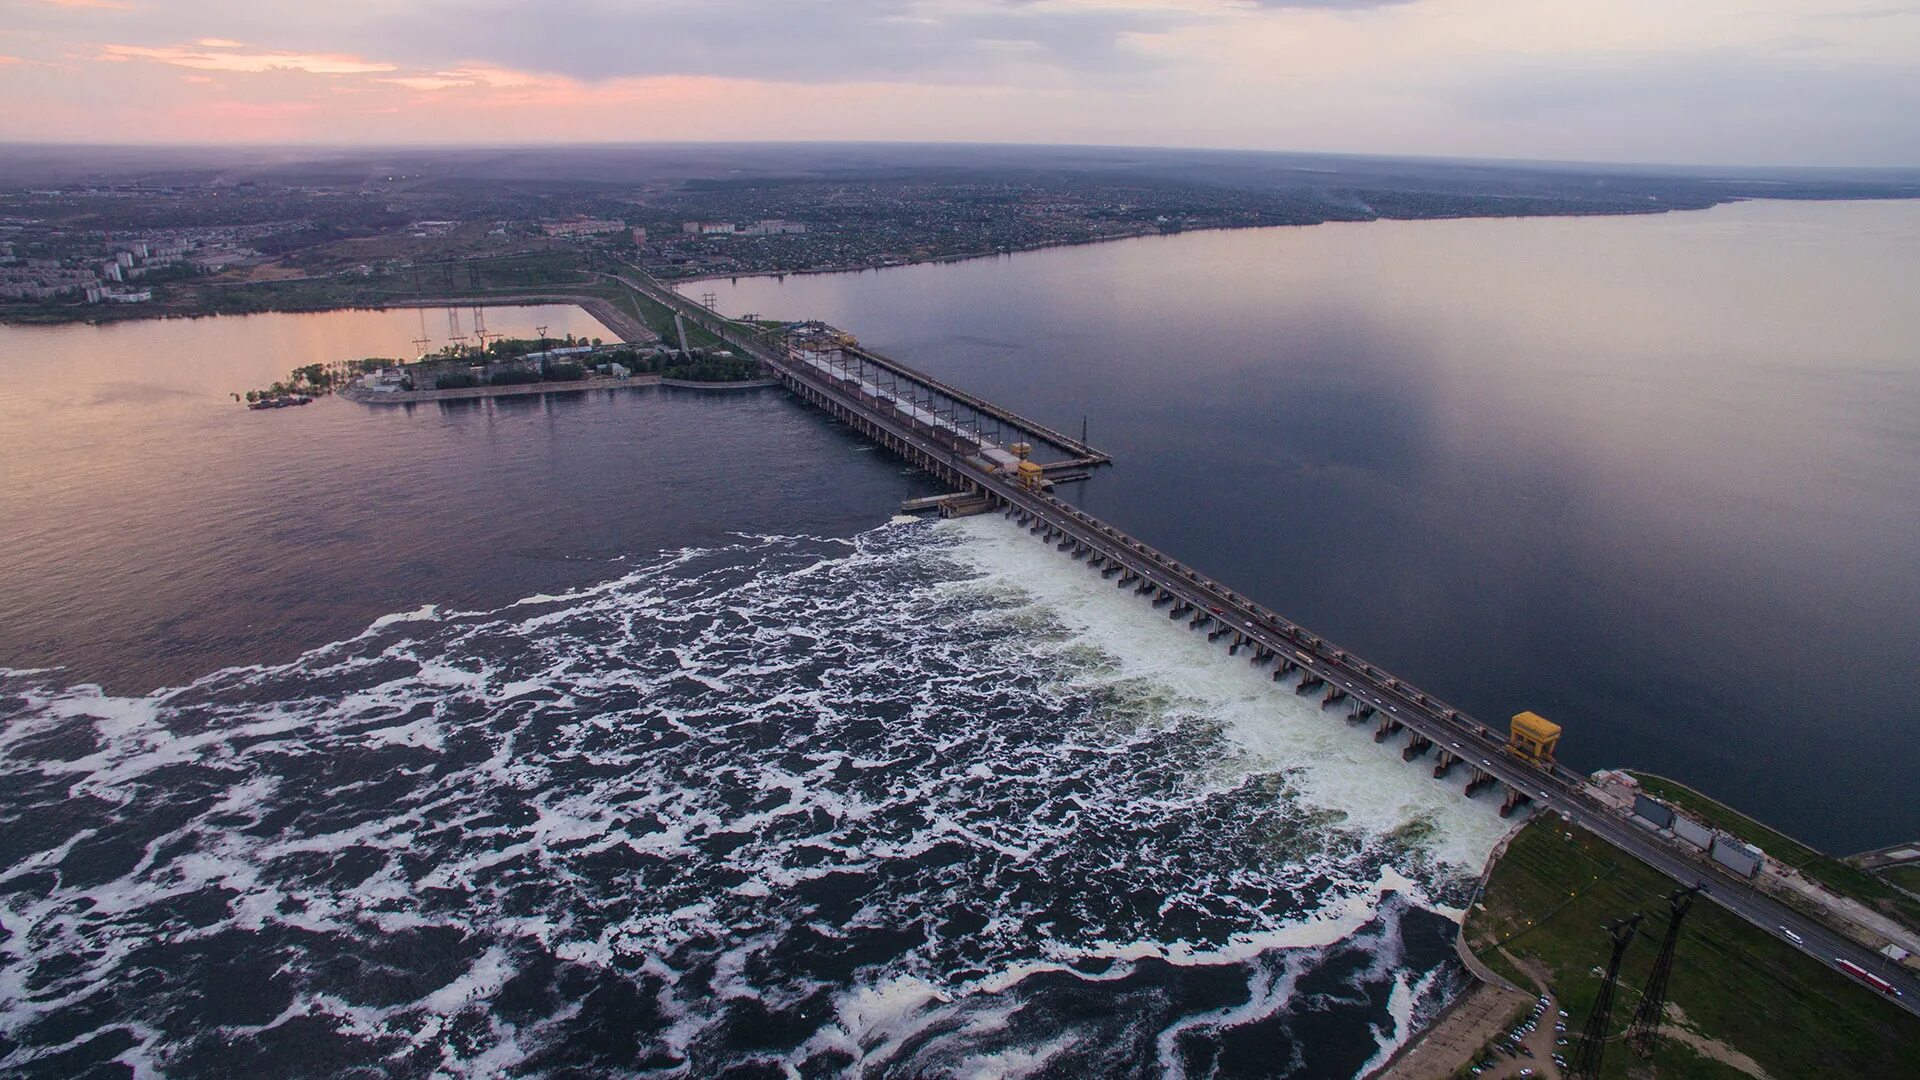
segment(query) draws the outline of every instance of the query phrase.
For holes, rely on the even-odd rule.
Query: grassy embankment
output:
[[[1906,865],[1887,867],[1874,872],[1880,876],[1893,883],[1914,893],[1920,893],[1920,865],[1910,864]]]
[[[1673,780],[1634,772],[1646,792],[1715,827],[1742,838],[1766,852],[1769,858],[1799,871],[1804,876],[1916,928],[1920,928],[1920,903],[1898,892],[1879,877],[1800,842]]]
[[[1801,1077],[1908,1077],[1920,1054],[1920,1020],[1704,899],[1695,903],[1683,927],[1669,986],[1669,1022],[1651,1060],[1638,1058],[1618,1038],[1608,1046],[1602,1074],[1608,1077],[1716,1078],[1740,1076],[1742,1072],[1714,1056],[1724,1046],[1745,1055],[1776,1080]],[[1576,1037],[1596,996],[1610,947],[1603,925],[1638,911],[1647,916],[1624,961],[1613,1013],[1612,1035],[1625,1032],[1668,925],[1668,896],[1676,882],[1583,831],[1550,818],[1530,824],[1517,835],[1492,873],[1482,902],[1469,913],[1465,931],[1469,944],[1488,965],[1525,987],[1537,984],[1523,967],[1541,972],[1570,1015],[1569,1027]],[[1717,1046],[1709,1051],[1673,1035],[1679,1015],[1686,1031]]]

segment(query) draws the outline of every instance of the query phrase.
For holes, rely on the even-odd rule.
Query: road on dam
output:
[[[619,280],[674,310],[762,362],[798,395],[848,421],[943,480],[986,497],[1033,529],[1064,539],[1076,556],[1122,568],[1122,582],[1141,581],[1196,614],[1195,627],[1210,621],[1236,636],[1235,640],[1305,671],[1424,739],[1544,810],[1556,813],[1684,884],[1704,884],[1708,899],[1836,970],[1843,959],[1884,978],[1901,993],[1890,1000],[1920,1016],[1920,981],[1879,954],[1843,936],[1642,826],[1594,795],[1583,777],[1558,765],[1546,770],[1507,754],[1505,740],[1484,725],[1041,489],[1026,486],[1011,474],[979,468],[949,434],[852,393],[822,374],[753,340],[732,323],[649,279],[622,276]]]

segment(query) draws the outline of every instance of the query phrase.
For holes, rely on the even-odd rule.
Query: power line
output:
[[[1682,923],[1700,886],[1694,885],[1677,890],[1669,895],[1670,919],[1666,934],[1640,1003],[1629,1026],[1627,1040],[1630,1047],[1641,1056],[1651,1056],[1664,1015],[1668,984],[1677,941]]]
[[[1610,1026],[1613,998],[1622,959],[1642,920],[1642,914],[1636,913],[1627,918],[1614,921],[1606,929],[1612,941],[1612,950],[1606,974],[1586,1022],[1575,1057],[1567,1076],[1581,1080],[1598,1080],[1607,1031]]]

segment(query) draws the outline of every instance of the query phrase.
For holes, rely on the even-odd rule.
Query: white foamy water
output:
[[[1446,914],[1503,828],[1496,814],[1152,608],[995,517],[953,523],[895,522],[851,540],[767,536],[645,560],[617,580],[488,612],[406,611],[280,668],[237,667],[144,699],[117,699],[34,672],[1,673],[0,1067],[26,1075],[68,1075],[108,1061],[167,1075],[277,1074],[317,1059],[388,1075],[592,1074],[702,1076],[733,1068],[781,1075],[1341,1075],[1383,1058],[1459,986]]]

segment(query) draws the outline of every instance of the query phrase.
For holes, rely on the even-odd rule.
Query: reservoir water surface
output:
[[[341,313],[0,331],[0,781],[0,1068],[30,1076],[72,1076],[108,1060],[180,1076],[288,1073],[318,1060],[385,1075],[831,1073],[883,1075],[1352,1075],[1387,1057],[1463,985],[1449,921],[1506,823],[1472,801],[995,517],[937,524],[892,518],[928,481],[772,389],[719,393],[654,389],[374,410],[338,400],[262,414],[225,397],[311,361],[402,352],[419,330],[414,312]],[[1091,509],[1486,718],[1529,706],[1563,719],[1575,764],[1634,762],[1674,773],[1835,848],[1912,835],[1916,461],[1915,205],[1752,204],[1664,218],[1381,224],[1178,237],[863,275],[707,284],[724,308],[833,319],[879,347],[1064,428],[1086,423],[1119,463],[1073,493]],[[604,333],[577,310],[493,310],[494,331]]]
[[[1747,202],[1702,212],[1629,217],[1387,222],[1185,235],[880,272],[700,282],[725,312],[823,318],[932,373],[1063,428],[1087,430],[1117,464],[1068,494],[1085,508],[1492,723],[1529,708],[1563,722],[1562,756],[1578,767],[1634,765],[1688,781],[1841,854],[1920,836],[1920,727],[1920,311],[1920,202]]]

